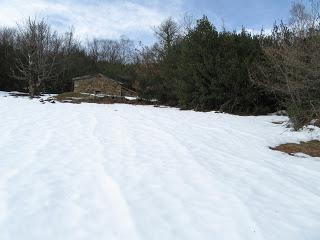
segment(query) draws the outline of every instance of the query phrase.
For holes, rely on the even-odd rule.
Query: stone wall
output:
[[[121,93],[122,85],[114,81],[105,79],[106,78],[92,77],[94,78],[84,79],[74,81],[74,92],[84,93],[99,94],[103,94],[115,96],[121,96]]]
[[[136,92],[126,88],[122,87],[121,94],[122,92],[122,96],[135,97],[137,97],[138,96]]]

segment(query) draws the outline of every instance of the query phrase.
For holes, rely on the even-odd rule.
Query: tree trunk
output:
[[[33,80],[29,80],[29,87],[28,85],[29,93],[30,97],[32,98],[36,96],[39,96],[40,94],[40,89],[39,84],[38,84],[34,81]]]

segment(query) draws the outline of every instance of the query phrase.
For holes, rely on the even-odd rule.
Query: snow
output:
[[[139,99],[140,98],[136,97],[125,96],[125,99],[130,100],[130,101]]]
[[[320,239],[320,158],[301,158],[270,150],[269,147],[283,143],[319,139],[320,130],[293,132],[281,125],[272,124],[273,121],[286,121],[286,117],[274,116],[244,117],[215,113],[201,113],[170,108],[155,108],[151,106],[80,104],[44,103],[26,98],[2,97],[8,94],[1,92],[0,100],[0,240],[39,240],[144,239],[148,240],[195,239],[206,239],[283,240]]]
[[[123,97],[128,100],[137,100],[138,98],[138,97],[122,96],[114,95],[104,94],[98,93],[100,94],[94,94],[81,92],[82,95],[86,95],[91,96],[103,98],[106,97],[112,97],[121,98]],[[79,99],[81,99],[80,97]]]

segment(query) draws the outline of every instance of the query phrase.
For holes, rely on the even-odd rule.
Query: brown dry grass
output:
[[[29,97],[29,94],[28,93],[16,92],[9,92],[9,95],[15,97]]]
[[[304,142],[300,142],[299,144],[293,143],[283,144],[273,148],[270,149],[275,150],[287,153],[293,155],[291,154],[299,153],[303,153],[313,157],[320,157],[320,141],[316,140],[312,140],[314,141]]]
[[[69,92],[63,93],[58,95],[54,97],[57,101],[64,102],[70,102],[75,103],[77,99],[78,100],[82,99],[87,98],[87,96],[80,93]]]
[[[78,104],[81,103],[86,103],[107,104],[112,104],[119,103],[123,104],[142,105],[153,105],[154,103],[141,99],[131,100],[129,100],[123,97],[112,97],[108,96],[102,97],[98,97],[90,95],[78,93],[70,92],[66,92],[68,93],[63,93],[56,96],[55,97],[56,100],[60,102],[65,102]]]

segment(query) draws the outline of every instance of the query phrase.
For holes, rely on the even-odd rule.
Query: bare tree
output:
[[[183,18],[183,21],[181,25],[183,35],[185,35],[189,32],[195,27],[196,23],[195,17],[189,14],[185,14]]]
[[[285,99],[285,104],[293,122],[297,128],[301,127],[313,118],[320,118],[320,47],[319,8],[319,1],[311,1],[311,7],[309,8],[300,3],[293,3],[291,11],[291,16],[288,24],[281,23],[275,26],[271,37],[267,37],[263,45],[266,61],[252,70],[255,81],[264,86],[265,88],[277,93]]]
[[[14,70],[14,76],[16,79],[28,81],[28,88],[30,96],[32,97],[40,94],[42,85],[45,81],[51,80],[54,76],[53,69],[56,60],[56,56],[61,46],[61,42],[56,32],[52,32],[48,24],[44,20],[38,21],[29,19],[24,24],[18,26],[17,40],[18,56],[16,60],[16,66]]]
[[[17,32],[16,29],[10,28],[4,28],[0,29],[0,43],[4,44],[4,43],[12,45],[14,45],[16,40],[16,36]]]
[[[307,11],[306,6],[299,2],[294,2],[290,11],[290,15],[289,24],[292,28],[292,29],[296,31],[296,33],[303,37],[307,34],[306,33],[311,26],[312,24],[312,19],[311,14]]]
[[[120,47],[120,58],[122,62],[127,63],[132,63],[134,60],[136,54],[136,50],[134,42],[125,36],[121,36],[119,43]]]
[[[105,62],[113,64],[125,64],[133,61],[133,54],[135,49],[134,47],[134,43],[126,37],[122,36],[120,40],[100,39],[94,39],[87,43],[88,55],[96,62]]]
[[[171,18],[169,18],[160,24],[160,26],[154,29],[155,34],[157,37],[159,41],[159,45],[160,47],[159,51],[163,53],[165,53],[171,46],[172,48],[173,43],[179,38],[180,34],[180,28],[177,22],[176,22]]]

